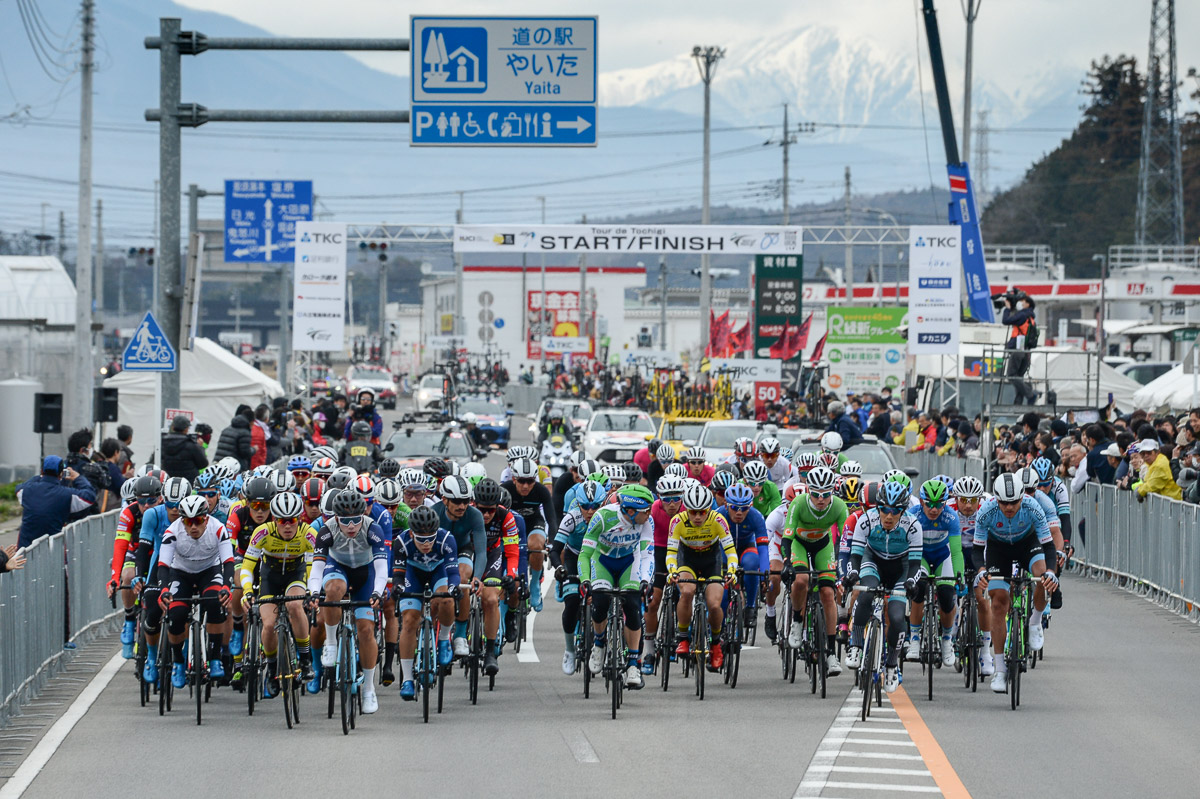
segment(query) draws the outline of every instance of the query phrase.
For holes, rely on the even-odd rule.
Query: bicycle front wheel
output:
[[[355,665],[352,658],[351,646],[345,625],[338,627],[339,647],[339,657],[337,678],[340,700],[341,723],[344,735],[348,735],[351,727],[351,718],[354,698],[351,693],[351,689],[354,682],[354,673]]]

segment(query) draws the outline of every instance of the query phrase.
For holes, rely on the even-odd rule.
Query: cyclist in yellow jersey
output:
[[[312,527],[301,520],[303,502],[296,493],[279,493],[271,501],[271,512],[274,519],[256,528],[250,539],[239,575],[243,592],[243,606],[248,608],[253,602],[252,585],[254,569],[261,561],[259,590],[261,596],[304,596],[309,572],[313,562],[316,534]],[[315,675],[312,663],[308,617],[302,602],[294,601],[286,604],[304,680],[311,681]],[[275,661],[278,645],[274,628],[278,606],[264,603],[260,608],[262,623],[262,649],[268,677],[266,687],[272,697],[279,692],[279,681]]]
[[[686,656],[690,650],[692,604],[696,590],[696,583],[677,583],[680,577],[685,576],[706,583],[704,593],[709,616],[711,640],[709,670],[717,671],[723,663],[723,654],[718,638],[723,621],[721,604],[726,583],[735,583],[738,564],[734,541],[725,518],[712,509],[712,492],[697,481],[685,489],[683,501],[685,510],[671,520],[667,542],[666,564],[669,582],[678,585],[680,595],[677,606],[677,655]]]

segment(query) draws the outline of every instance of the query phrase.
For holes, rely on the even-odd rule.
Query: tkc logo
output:
[[[310,240],[316,243],[333,244],[341,244],[343,240],[342,235],[338,233],[327,233],[313,232]],[[309,234],[306,233],[301,241],[310,241]]]
[[[943,237],[935,237],[931,236],[927,239],[929,246],[940,247],[953,247],[958,245],[958,241],[956,237],[949,236]]]

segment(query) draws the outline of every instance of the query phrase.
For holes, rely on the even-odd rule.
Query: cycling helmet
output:
[[[568,463],[571,468],[577,470],[582,463],[588,459],[585,452],[581,450],[572,453],[568,458]]]
[[[400,484],[400,488],[406,491],[427,491],[429,488],[429,483],[424,472],[419,469],[404,469],[396,479],[396,482]]]
[[[558,406],[553,406],[549,409],[548,418],[551,420],[557,419],[561,421],[564,417],[564,413],[562,408]]]
[[[767,467],[760,461],[756,460],[752,460],[743,465],[743,477],[746,482],[753,484],[763,483],[769,479],[769,473]]]
[[[327,457],[323,457],[316,460],[313,465],[312,474],[327,479],[334,471],[337,467],[334,459]]]
[[[335,489],[325,491],[320,502],[320,509],[322,516],[327,517],[333,516],[333,503],[340,491]]]
[[[446,460],[439,457],[432,457],[425,460],[422,468],[425,474],[431,476],[440,480],[451,474],[450,468]]]
[[[485,507],[493,507],[498,505],[500,501],[501,486],[494,480],[486,477],[474,485],[474,498],[477,505]]]
[[[1034,460],[1031,465],[1032,469],[1036,472],[1039,483],[1048,483],[1052,481],[1054,467],[1052,462],[1048,458],[1040,457]]]
[[[650,438],[647,444],[647,452],[654,454],[656,458],[658,455],[658,451],[665,443],[659,438]]]
[[[333,515],[339,517],[353,517],[365,515],[367,509],[366,502],[356,491],[348,490],[342,490],[337,492],[331,503],[330,509]]]
[[[220,495],[226,499],[233,499],[236,493],[236,486],[233,480],[227,478],[219,481],[217,485]]]
[[[625,483],[625,471],[622,466],[614,464],[610,464],[602,467],[602,472],[608,477],[610,486],[617,489]]]
[[[654,451],[657,459],[665,464],[669,464],[675,460],[675,450],[670,444],[660,444]]]
[[[748,507],[753,503],[753,494],[747,485],[740,484],[735,484],[728,488],[725,492],[724,496],[726,505],[731,507],[735,506]]]
[[[168,507],[178,507],[184,498],[191,494],[191,485],[187,479],[180,477],[173,477],[166,480],[162,485],[162,496]]]
[[[675,475],[664,474],[657,482],[655,487],[659,496],[672,496],[681,495],[684,489],[683,480]]]
[[[864,484],[861,491],[861,504],[864,510],[872,508],[879,503],[880,496],[883,483],[877,482]]]
[[[840,477],[841,485],[837,495],[848,505],[859,505],[862,500],[863,485],[860,477],[854,476]]]
[[[163,487],[162,483],[156,477],[149,475],[145,475],[125,482],[130,485],[136,498],[156,498],[162,495]]]
[[[365,502],[368,504],[373,500],[375,486],[374,482],[370,476],[365,474],[359,476],[354,482],[352,487],[359,495],[363,497]]]
[[[127,480],[122,483],[120,492],[122,503],[127,504],[134,502],[136,499],[134,484],[134,480]]]
[[[313,464],[309,457],[302,455],[294,455],[289,460],[287,464],[288,471],[311,471]]]
[[[704,448],[697,446],[693,446],[684,451],[682,459],[690,462],[693,461],[706,461],[706,456]]]
[[[982,497],[984,490],[982,482],[973,476],[965,476],[955,481],[952,490],[956,497],[967,498]]]
[[[637,485],[626,485],[617,492],[617,501],[622,510],[631,510],[637,512],[648,510],[654,501],[654,497],[647,487]]]
[[[587,480],[595,482],[599,484],[607,491],[609,487],[609,477],[604,472],[602,467],[598,467],[597,471],[592,473],[587,476]]]
[[[761,439],[758,443],[758,449],[760,454],[767,455],[779,453],[781,449],[781,444],[778,439],[769,436]]]
[[[734,448],[734,453],[737,458],[742,460],[756,458],[756,447],[754,441],[747,437],[740,437],[735,441]]]
[[[694,511],[711,509],[713,500],[712,494],[710,490],[697,482],[696,484],[690,486],[685,490],[683,503],[685,508],[690,511]]]
[[[912,482],[910,477],[905,473],[898,470],[892,470],[884,475],[884,482],[893,482],[902,485],[907,491],[911,493]]]
[[[948,488],[941,480],[935,478],[927,481],[921,485],[919,494],[921,501],[928,504],[933,507],[942,507],[951,494]]]
[[[196,519],[205,516],[209,513],[208,503],[204,498],[197,495],[190,495],[185,497],[180,501],[179,506],[180,515],[186,519]]]
[[[351,438],[359,440],[370,440],[373,436],[373,430],[371,424],[363,419],[355,422],[351,425]]]
[[[833,471],[823,466],[820,466],[813,469],[808,475],[807,482],[807,486],[810,491],[819,492],[832,492],[835,488],[836,475]]]
[[[399,474],[401,470],[401,466],[399,462],[392,458],[386,458],[378,465],[378,473],[380,477],[387,478],[396,478]]]
[[[206,470],[198,475],[193,485],[194,489],[199,490],[210,490],[215,488],[218,478],[210,471]]]
[[[640,466],[631,461],[625,463],[623,467],[625,480],[626,484],[639,484],[644,477],[644,473]]]
[[[457,475],[451,475],[443,479],[440,486],[441,490],[441,494],[444,499],[460,499],[470,500],[474,494],[471,486],[465,478]]]
[[[862,468],[859,462],[851,460],[847,460],[840,466],[839,474],[843,477],[862,477]]]
[[[265,464],[254,468],[251,472],[251,476],[258,477],[260,476],[265,477],[269,477],[275,470],[270,466]]]
[[[332,447],[324,445],[315,447],[309,452],[309,457],[314,463],[323,458],[327,458],[336,461],[338,456],[337,451]]]
[[[527,458],[523,458],[513,462],[510,467],[513,480],[524,479],[537,479],[539,472],[537,464],[532,460]]]
[[[477,424],[477,415],[473,412],[468,412],[462,415],[461,422],[466,425]]]
[[[139,477],[144,476],[155,470],[153,464],[144,464],[139,466],[135,472],[135,477]]]
[[[272,516],[277,520],[282,519],[291,519],[298,518],[301,514],[303,510],[303,505],[302,501],[298,495],[291,493],[279,493],[272,499],[270,508]]]
[[[794,457],[793,449],[785,447],[781,451],[781,458],[789,462],[792,462]]]
[[[273,498],[277,491],[273,482],[265,477],[253,477],[245,483],[244,490],[244,496],[248,502],[268,502]]]
[[[601,467],[598,462],[592,459],[584,459],[579,464],[577,469],[578,473],[582,475],[586,478],[599,471]]]
[[[482,464],[475,462],[471,462],[464,466],[461,471],[461,475],[465,478],[474,486],[476,485],[487,476],[486,470]]]
[[[1017,471],[1018,478],[1023,484],[1026,491],[1033,492],[1037,487],[1039,479],[1036,471],[1030,467],[1024,467]]]
[[[665,466],[664,474],[668,474],[677,476],[681,478],[684,478],[688,476],[687,466],[677,463],[672,463]]]
[[[273,473],[269,479],[277,492],[281,493],[292,492],[296,490],[296,481],[293,475],[288,471],[281,470]]]
[[[376,483],[374,490],[374,499],[384,506],[392,507],[398,505],[401,500],[401,491],[399,485],[394,479],[388,478],[384,478]]]
[[[820,443],[821,448],[828,452],[840,452],[844,445],[843,439],[841,435],[835,431],[827,431],[821,436]]]
[[[460,475],[462,470],[458,463],[452,460],[448,460],[446,464],[449,471],[449,475]]]
[[[440,520],[438,515],[432,508],[421,506],[412,511],[408,518],[409,528],[414,537],[427,538],[434,536],[440,527]]]
[[[715,491],[726,491],[736,483],[737,478],[732,472],[726,471],[720,471],[713,475],[711,482],[711,488]],[[660,479],[659,483],[660,487],[662,483]]]
[[[795,456],[794,464],[799,472],[805,473],[820,464],[817,453],[812,451],[804,451]]]
[[[818,462],[836,472],[839,471],[841,459],[837,453],[833,452],[823,452],[818,455]]]
[[[325,491],[325,485],[324,481],[316,477],[311,477],[300,486],[300,496],[304,501],[313,502],[319,502]]]
[[[499,507],[502,507],[506,509],[511,509],[512,505],[512,498],[507,489],[502,486],[500,488],[500,496]]]
[[[946,486],[949,491],[952,491],[953,487],[953,478],[945,474],[937,474],[929,479],[941,481]]]
[[[1000,502],[1013,502],[1021,499],[1024,489],[1024,484],[1018,475],[1014,473],[1003,473],[996,478],[993,484],[993,493]]]
[[[516,460],[525,459],[536,461],[540,453],[537,447],[521,445],[522,446],[510,447],[507,454],[507,459],[510,464]]]
[[[898,507],[903,509],[907,506],[910,496],[909,487],[898,482],[884,482],[882,486],[878,500],[878,504],[887,506]]]
[[[604,502],[607,496],[605,488],[598,482],[591,480],[587,480],[582,485],[582,487],[576,495],[576,503],[586,509],[595,509],[600,507]]]
[[[241,471],[241,464],[237,459],[231,456],[227,456],[217,461],[216,466],[222,470],[228,477],[232,477]]]
[[[357,478],[357,472],[349,467],[338,467],[329,476],[326,482],[327,487],[340,490],[349,487]]]

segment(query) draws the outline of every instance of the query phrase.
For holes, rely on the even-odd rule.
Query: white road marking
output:
[[[914,755],[894,753],[890,752],[877,752],[851,751],[842,749],[839,756],[850,758],[877,759],[919,761],[923,760],[922,756],[918,754]]]
[[[534,628],[536,619],[541,613],[531,611],[527,620],[526,635],[527,640],[523,641],[521,650],[517,655],[518,662],[525,663],[540,663],[534,644]],[[542,580],[541,592],[543,601],[543,609],[542,613],[546,612],[547,597],[557,582],[552,578]]]
[[[62,716],[55,722],[12,776],[0,789],[0,799],[18,799],[25,791],[52,757],[78,721],[82,718],[126,661],[119,651],[101,669],[92,679]]]
[[[829,781],[824,783],[826,788],[840,788],[873,791],[928,793],[941,794],[940,788],[934,786],[899,785],[890,783],[874,783]]]
[[[600,763],[599,758],[583,731],[578,729],[574,729],[570,731],[563,731],[562,736],[578,763]]]
[[[930,771],[924,768],[916,769],[909,769],[878,767],[852,766],[841,766],[835,765],[830,768],[832,772],[892,775],[905,776],[911,775],[920,776],[926,776],[930,775]]]

